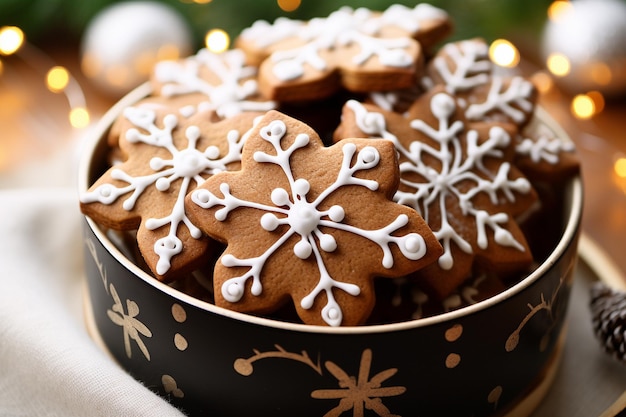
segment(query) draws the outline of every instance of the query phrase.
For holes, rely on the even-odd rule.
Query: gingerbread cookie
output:
[[[261,119],[251,133],[243,150],[241,171],[217,173],[187,196],[185,206],[190,218],[208,235],[228,245],[214,267],[215,305],[238,311],[265,314],[276,310],[293,300],[297,313],[304,323],[335,326],[363,324],[373,308],[375,300],[373,277],[396,277],[411,273],[435,261],[442,254],[442,248],[422,218],[413,209],[394,203],[391,199],[397,189],[399,177],[396,152],[391,142],[363,139],[345,139],[330,147],[324,147],[316,132],[302,122],[272,110]]]
[[[456,97],[459,105],[465,109],[465,117],[472,121],[494,121],[511,123],[520,128],[528,122],[534,113],[538,93],[532,82],[522,76],[510,76],[500,75],[496,65],[489,58],[489,47],[483,39],[470,39],[445,44],[427,64],[425,75],[417,80],[411,88],[396,91],[371,93],[370,98],[373,103],[384,109],[401,113],[405,112],[413,101],[425,92],[437,86],[445,86],[446,91]]]
[[[277,108],[277,103],[260,97],[256,79],[257,67],[246,65],[244,53],[240,50],[229,50],[222,53],[213,53],[206,49],[201,49],[193,56],[176,61],[162,61],[156,64],[151,77],[151,82],[155,95],[167,98],[183,97],[187,104],[197,105],[202,110],[213,110],[218,118],[227,118],[243,112],[263,112]]]
[[[140,105],[125,109],[117,127],[120,133],[119,143],[123,161],[107,170],[80,198],[81,211],[101,225],[118,230],[138,229],[137,235],[138,247],[149,268],[159,280],[169,281],[197,265],[199,259],[209,251],[209,241],[189,219],[184,208],[184,196],[198,184],[217,172],[239,168],[242,147],[248,130],[252,127],[255,114],[247,113],[216,123],[210,121],[210,113],[198,113],[186,119],[176,111],[164,106]]]
[[[444,11],[427,4],[421,4],[411,9],[405,6],[395,5],[380,13],[363,8],[355,9],[343,7],[324,18],[313,19],[308,22],[292,21],[285,18],[278,19],[273,25],[261,20],[243,31],[235,43],[247,53],[250,61],[260,65],[259,84],[264,95],[280,101],[300,101],[320,99],[331,95],[342,88],[355,92],[398,89],[412,85],[422,70],[425,48],[442,39],[451,29],[450,19]]]
[[[529,80],[520,76],[507,76],[498,74],[495,64],[490,61],[488,53],[489,47],[483,39],[472,39],[446,44],[429,63],[427,73],[433,85],[445,85],[446,91],[456,96],[465,109],[465,118],[474,121],[480,121],[489,120],[512,123],[519,127],[525,125],[533,114],[537,97],[537,90]]]
[[[550,183],[558,183],[574,176],[580,172],[580,161],[576,153],[574,144],[556,135],[545,123],[540,123],[535,117],[516,137],[516,165],[523,171],[526,176],[534,181],[538,181]]]
[[[359,137],[379,137],[392,141],[399,153],[401,184],[393,200],[413,208],[423,215],[444,248],[444,252],[437,263],[417,272],[421,282],[440,298],[446,297],[470,276],[475,265],[479,265],[490,273],[507,274],[527,268],[533,260],[528,244],[516,221],[516,217],[527,213],[535,204],[537,196],[530,183],[513,164],[515,153],[513,137],[516,131],[511,124],[470,122],[465,117],[465,111],[442,86],[420,96],[405,116],[354,101],[349,101],[344,108],[341,124],[336,132],[337,138],[348,136]]]

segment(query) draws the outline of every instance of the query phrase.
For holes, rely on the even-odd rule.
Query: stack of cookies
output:
[[[573,147],[535,119],[537,91],[527,78],[503,73],[489,60],[487,43],[479,38],[443,44],[453,27],[446,12],[424,3],[411,8],[395,5],[382,12],[344,7],[323,18],[301,21],[279,18],[273,23],[258,21],[241,33],[232,50],[217,54],[204,50],[183,60],[159,62],[151,75],[152,94],[124,110],[109,132],[109,167],[80,199],[82,211],[103,227],[114,231],[139,264],[156,278],[194,296],[231,310],[317,325],[348,326],[415,319],[450,310],[488,298],[522,279],[552,247],[543,248],[551,221],[551,209],[562,183],[579,171]]]

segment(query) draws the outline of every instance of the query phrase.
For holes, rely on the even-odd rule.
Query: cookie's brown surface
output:
[[[315,100],[330,96],[341,88],[356,92],[398,89],[411,86],[422,71],[424,59],[424,49],[445,37],[451,28],[450,20],[445,12],[427,4],[421,4],[411,8],[395,4],[380,14],[363,8],[355,9],[343,7],[326,17],[304,22],[281,18],[272,24],[260,21],[242,32],[236,42],[237,46],[247,53],[249,61],[260,65],[259,80],[261,90],[265,96],[281,101],[294,101]]]
[[[491,272],[507,274],[527,267],[533,259],[525,238],[514,218],[532,209],[537,197],[530,183],[512,163],[515,155],[513,135],[516,131],[511,124],[473,123],[464,118],[464,109],[458,105],[456,99],[442,88],[436,88],[419,97],[405,116],[353,101],[346,103],[341,124],[336,132],[338,136],[384,137],[394,143],[400,156],[401,185],[393,200],[414,208],[422,214],[444,247],[444,253],[437,263],[428,266],[418,272],[420,279],[430,290],[442,298],[448,295],[471,275],[474,263]]]
[[[200,182],[219,171],[238,168],[245,132],[252,127],[255,114],[243,114],[233,119],[216,123],[210,122],[208,113],[198,113],[186,119],[171,108],[161,106],[127,107],[118,125],[120,151],[125,161],[106,171],[80,198],[82,211],[102,225],[119,230],[138,229],[137,238],[139,248],[148,266],[160,280],[169,281],[182,272],[193,268],[201,257],[206,255],[210,242],[189,220],[184,210],[184,196]]]
[[[373,307],[375,298],[372,280],[377,276],[402,276],[423,267],[439,257],[442,249],[423,219],[413,210],[390,201],[398,184],[398,169],[395,149],[390,142],[358,139],[346,139],[330,147],[324,147],[316,133],[305,124],[277,112],[269,112],[258,124],[244,147],[241,171],[220,173],[210,178],[187,197],[186,205],[190,218],[210,236],[227,244],[227,249],[215,266],[214,280],[216,305],[240,311],[264,314],[277,309],[292,299],[300,318],[307,324],[355,325],[364,323]]]

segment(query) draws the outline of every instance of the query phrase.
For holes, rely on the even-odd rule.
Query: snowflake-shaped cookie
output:
[[[200,49],[195,55],[176,61],[162,61],[156,64],[151,77],[152,84],[155,95],[171,98],[183,96],[189,103],[197,106],[202,110],[213,110],[219,118],[229,118],[244,111],[263,112],[276,108],[277,103],[261,98],[259,94],[256,78],[257,68],[246,64],[243,51],[236,49],[226,51],[222,53],[214,53],[206,49]]]
[[[126,157],[124,162],[110,168],[85,192],[80,195],[81,210],[100,224],[118,230],[129,230],[138,229],[137,236],[138,247],[148,266],[159,280],[168,281],[177,277],[183,271],[189,270],[209,248],[209,241],[188,218],[184,206],[184,196],[208,177],[218,172],[239,167],[242,146],[245,141],[245,134],[253,125],[254,114],[248,113],[215,124],[209,120],[210,113],[199,113],[187,118],[172,109],[152,103],[145,103],[124,109],[121,121],[115,125],[120,132],[119,143],[121,151]]]
[[[444,86],[447,92],[457,97],[459,105],[465,109],[465,117],[472,121],[495,121],[511,123],[519,127],[527,124],[534,112],[537,92],[533,84],[523,76],[503,74],[489,58],[489,47],[483,39],[470,39],[445,44],[427,64],[426,74],[410,89],[386,92],[375,92],[371,94],[372,101],[381,108],[398,112],[406,111],[411,102],[427,91],[437,86]]]
[[[377,276],[400,276],[414,271],[434,261],[441,253],[441,248],[422,218],[412,209],[396,204],[391,200],[398,183],[398,169],[395,149],[390,142],[355,139],[342,141],[329,148],[324,147],[318,135],[307,125],[273,110],[263,117],[249,136],[242,155],[242,170],[235,172],[222,172],[211,177],[187,197],[186,206],[190,217],[208,235],[227,244],[225,252],[214,266],[215,304],[242,312],[268,313],[293,299],[299,317],[307,324],[354,325],[364,323],[374,305],[373,278]]]
[[[525,175],[533,180],[551,183],[556,183],[572,177],[580,172],[580,161],[577,155],[574,143],[558,135],[549,127],[535,117],[516,137],[516,164]]]
[[[492,120],[512,123],[519,127],[527,123],[535,110],[535,103],[537,96],[536,87],[527,79],[518,75],[513,76],[500,74],[496,65],[489,59],[488,46],[483,39],[471,39],[446,44],[429,63],[427,73],[431,83],[435,85],[444,85],[447,92],[456,96],[465,109],[465,117],[473,121]]]
[[[511,126],[492,123],[472,123],[464,117],[464,110],[450,94],[439,88],[420,97],[404,116],[350,100],[344,108],[342,123],[336,133],[340,137],[381,137],[393,142],[400,155],[401,184],[393,200],[414,208],[423,215],[445,250],[437,264],[417,272],[423,281],[443,298],[469,277],[474,266],[479,266],[497,273],[508,273],[530,265],[532,258],[526,240],[515,219],[529,210],[536,202],[536,194],[529,181],[511,164],[515,154]]]
[[[450,31],[450,20],[444,11],[427,4],[420,4],[412,8],[396,4],[381,13],[362,8],[343,7],[324,18],[317,18],[306,22],[292,21],[283,17],[272,24],[262,21],[257,22],[242,32],[236,43],[253,59],[262,60],[259,73],[260,90],[267,96],[282,101],[296,101],[317,99],[329,96],[341,87],[357,92],[393,89],[407,87],[413,83],[423,64],[423,48],[440,40]]]

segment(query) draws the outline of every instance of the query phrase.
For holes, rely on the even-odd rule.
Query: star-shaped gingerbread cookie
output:
[[[517,216],[527,213],[538,199],[531,184],[512,163],[515,156],[513,137],[516,131],[511,124],[469,122],[456,99],[442,88],[436,88],[417,99],[406,115],[385,111],[375,106],[349,101],[344,108],[342,122],[335,134],[339,137],[380,137],[393,142],[399,154],[401,184],[393,200],[413,208],[423,215],[444,248],[444,252],[437,263],[417,272],[421,282],[442,299],[448,295],[471,275],[473,269],[477,267],[496,273],[505,274],[524,269],[530,265],[533,258],[525,238],[516,221]]]
[[[200,49],[195,55],[175,61],[161,61],[156,64],[151,74],[151,83],[154,95],[196,106],[201,110],[213,110],[216,119],[224,119],[245,112],[263,112],[277,108],[277,103],[260,96],[257,80],[257,68],[246,64],[244,52],[236,48],[222,53],[215,53],[205,49]]]
[[[236,45],[247,53],[251,62],[260,64],[259,83],[263,95],[280,101],[298,101],[318,99],[330,96],[341,88],[356,92],[364,92],[402,88],[411,85],[422,71],[424,59],[424,50],[447,35],[451,28],[450,18],[444,11],[427,4],[420,4],[412,8],[400,5],[393,5],[383,12],[374,12],[364,8],[355,9],[343,7],[324,18],[318,18],[305,22],[281,18],[272,24],[260,20],[243,32],[237,40]]]
[[[223,172],[212,176],[186,198],[186,210],[190,217],[206,234],[228,245],[214,269],[215,305],[238,311],[262,314],[269,313],[292,301],[303,323],[335,326],[364,324],[376,301],[372,282],[375,277],[397,277],[413,272],[435,261],[442,254],[442,248],[422,218],[412,209],[392,202],[399,180],[396,152],[391,142],[363,139],[345,139],[330,147],[324,147],[317,133],[305,124],[276,111],[270,111],[260,120],[249,136],[243,150],[241,171]]]
[[[159,280],[170,281],[196,266],[199,260],[209,249],[209,241],[189,219],[184,206],[185,195],[210,176],[218,172],[239,167],[242,147],[248,130],[253,126],[253,120],[259,114],[247,113],[216,123],[210,120],[210,112],[197,113],[187,118],[172,108],[147,101],[125,109],[115,126],[120,135],[118,141],[123,161],[104,172],[88,190],[80,195],[80,205],[82,212],[94,219],[97,223],[116,230],[137,230],[138,248],[149,268]]]

